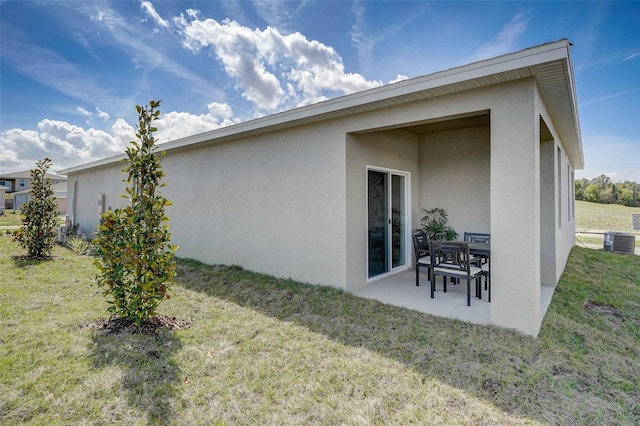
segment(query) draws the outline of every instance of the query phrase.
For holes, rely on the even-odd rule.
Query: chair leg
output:
[[[417,263],[415,267],[416,271],[416,286],[419,286],[419,267]]]
[[[470,281],[471,281],[468,277],[467,279],[467,306],[470,306],[471,295],[470,290]]]
[[[429,270],[429,278],[431,290],[431,296],[432,300],[434,298],[435,284],[435,276],[434,272],[430,269]]]

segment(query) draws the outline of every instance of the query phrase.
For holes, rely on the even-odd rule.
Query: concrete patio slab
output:
[[[354,292],[356,296],[377,300],[383,303],[401,307],[436,316],[458,319],[476,324],[491,324],[491,304],[487,300],[488,292],[482,289],[482,299],[475,298],[475,283],[471,283],[471,289],[472,295],[471,306],[466,305],[466,282],[455,285],[448,283],[446,294],[443,291],[441,278],[438,278],[434,299],[430,299],[430,288],[427,271],[420,272],[420,287],[415,287],[415,271],[407,270],[372,282],[365,287]],[[555,287],[551,286],[541,286],[541,306],[544,316],[551,301]]]

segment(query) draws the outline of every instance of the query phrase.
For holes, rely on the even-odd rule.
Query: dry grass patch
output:
[[[191,320],[191,328],[169,332],[163,328],[156,334],[107,334],[84,326],[106,318],[106,304],[93,284],[92,260],[57,247],[52,261],[18,263],[10,258],[20,250],[5,238],[0,238],[0,416],[6,424],[82,423],[103,424],[330,424],[635,424],[640,412],[640,357],[638,346],[640,335],[640,258],[575,248],[537,340],[506,330],[433,317],[359,298],[335,289],[306,285],[249,272],[237,267],[210,266],[182,259],[171,299],[162,305],[160,315]]]

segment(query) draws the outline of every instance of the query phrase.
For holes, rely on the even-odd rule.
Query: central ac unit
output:
[[[635,248],[635,235],[617,232],[605,232],[604,237],[604,250],[620,253],[634,254]]]

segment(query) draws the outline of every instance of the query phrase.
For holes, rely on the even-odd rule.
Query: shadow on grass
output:
[[[129,406],[140,412],[145,413],[149,424],[169,424],[173,414],[170,402],[180,400],[181,371],[175,358],[176,354],[182,346],[181,342],[171,331],[161,330],[156,334],[147,334],[126,332],[106,334],[102,332],[94,331],[92,337],[92,352],[90,358],[94,368],[99,369],[114,367],[121,371],[122,379],[120,387],[111,390],[117,392],[121,389],[126,393],[126,398]]]
[[[590,363],[587,359],[578,360],[586,366],[578,366],[570,343],[562,343],[563,336],[573,333],[574,322],[550,308],[551,326],[536,340],[513,331],[493,326],[485,326],[432,316],[358,297],[335,288],[307,285],[250,272],[235,266],[208,266],[193,260],[179,259],[176,284],[249,308],[274,318],[295,323],[345,345],[364,348],[403,363],[428,378],[434,378],[487,401],[506,412],[545,423],[568,424],[604,424],[612,422],[622,424],[633,417],[632,408],[613,404],[607,394],[618,392],[596,378],[598,358]]]
[[[47,262],[55,259],[53,256],[42,258],[33,258],[26,255],[17,255],[12,257],[15,267],[23,269],[31,266],[38,265],[44,262]]]
[[[208,266],[192,260],[180,259],[176,283],[188,289],[203,292],[210,296],[226,300],[277,319],[295,323],[345,345],[364,348],[405,364],[427,377],[433,377],[478,397],[492,402],[503,410],[522,415],[522,408],[513,403],[512,395],[496,396],[503,380],[497,375],[486,374],[494,366],[502,368],[506,364],[527,365],[537,357],[535,341],[518,333],[489,326],[481,326],[457,320],[444,319],[358,297],[337,288],[302,284],[244,270],[236,266]],[[515,391],[528,399],[533,398],[524,386],[519,390]]]

